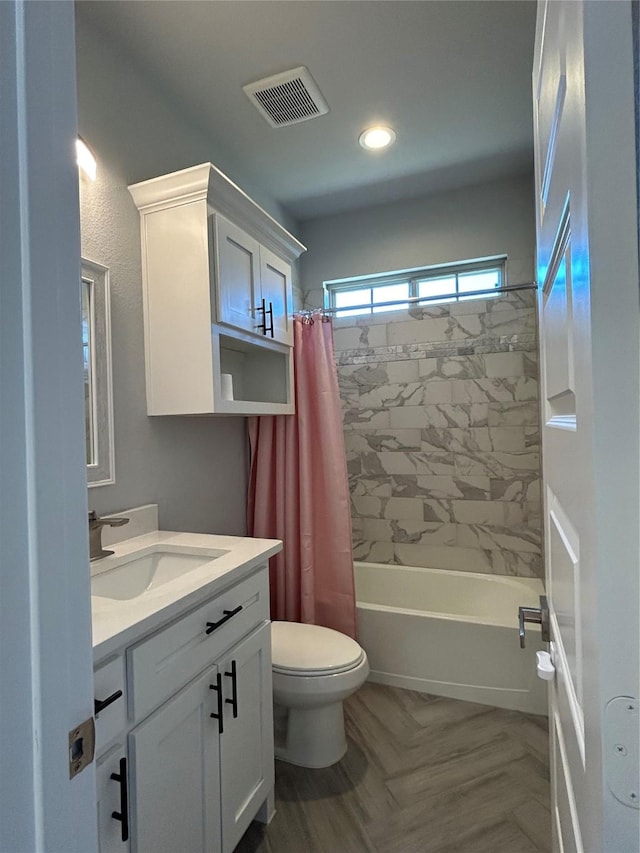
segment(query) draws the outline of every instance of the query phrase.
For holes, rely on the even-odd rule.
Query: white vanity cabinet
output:
[[[197,678],[131,732],[130,747],[134,777],[132,794],[134,832],[139,853],[203,853],[231,853],[270,792],[274,782],[273,769],[272,700],[270,686],[271,663],[268,625],[264,625],[236,646],[216,665]]]
[[[249,574],[136,640],[96,670],[96,691],[100,678],[115,678],[126,669],[126,716],[118,732],[112,726],[97,765],[100,852],[108,853],[231,853],[254,817],[269,818],[273,805],[274,768],[268,570],[265,562]],[[130,838],[123,841],[123,823],[112,815],[125,809]],[[100,716],[95,723],[100,731]]]
[[[292,323],[293,306],[292,263],[306,248],[212,164],[206,164],[129,186],[141,218],[143,293],[147,396],[147,410],[150,415],[205,414],[293,414]],[[232,376],[233,400],[222,389],[221,374]]]

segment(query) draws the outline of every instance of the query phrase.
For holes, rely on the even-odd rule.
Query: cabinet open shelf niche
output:
[[[269,349],[263,345],[259,346],[251,342],[224,334],[215,328],[213,335],[214,361],[214,389],[215,411],[224,414],[294,414],[294,402],[292,398],[292,350],[288,347]],[[234,400],[226,400],[222,398],[220,374],[231,374]]]

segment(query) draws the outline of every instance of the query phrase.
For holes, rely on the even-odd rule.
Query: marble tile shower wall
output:
[[[367,317],[336,319],[334,327],[337,362],[350,481],[355,558],[359,560],[521,576],[542,576],[538,377],[535,292],[530,289],[487,299],[445,304]]]

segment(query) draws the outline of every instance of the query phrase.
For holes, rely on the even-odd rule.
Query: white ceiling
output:
[[[298,219],[449,189],[532,170],[531,75],[536,4],[527,0],[263,0],[114,0],[102,2],[81,1],[77,10],[131,53],[139,64],[219,146],[260,176],[264,189]],[[250,103],[241,85],[299,65],[307,65],[331,109],[327,115],[293,126],[272,129]],[[378,122],[392,124],[398,135],[397,143],[386,152],[365,152],[357,143],[362,128]]]

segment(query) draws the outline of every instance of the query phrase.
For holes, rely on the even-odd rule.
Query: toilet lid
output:
[[[314,625],[289,622],[274,621],[271,626],[272,648],[272,663],[274,669],[285,672],[305,672],[311,674],[317,674],[344,671],[357,665],[363,659],[363,650],[353,639],[337,631],[324,627]]]

